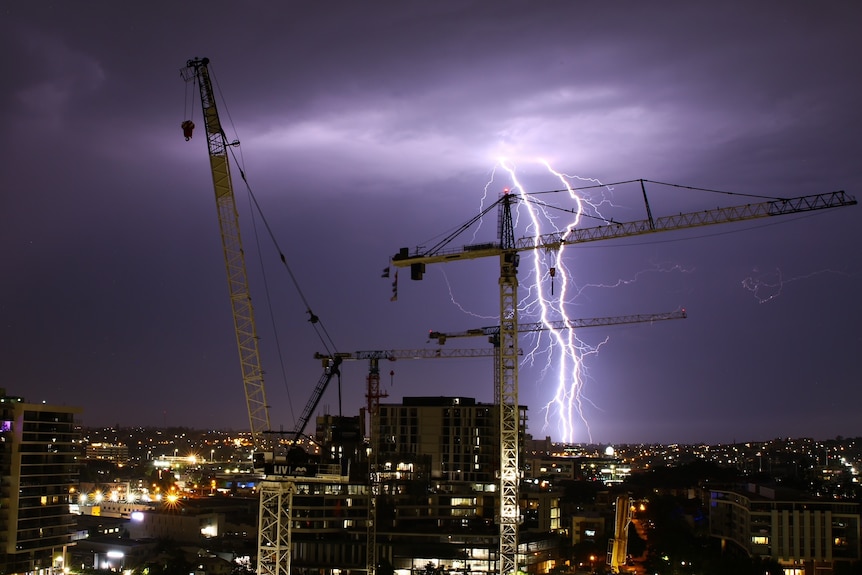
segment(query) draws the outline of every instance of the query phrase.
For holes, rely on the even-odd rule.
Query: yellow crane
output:
[[[239,144],[227,141],[219,118],[207,58],[189,59],[181,72],[183,79],[199,88],[227,276],[251,435],[255,451],[254,466],[262,469],[273,460],[273,453],[265,451],[265,434],[271,431],[255,323],[240,233],[238,214],[229,167],[228,148]],[[292,477],[268,478],[259,485],[260,502],[259,507],[257,570],[258,575],[290,575],[291,549],[292,499],[296,488]],[[193,137],[194,123],[187,118],[181,125],[187,141]]]
[[[614,537],[608,541],[608,546],[606,563],[612,573],[620,573],[626,562],[627,556],[628,534],[629,526],[632,520],[633,510],[631,500],[629,495],[619,495],[616,499],[615,510]]]
[[[187,61],[185,68],[181,69],[182,79],[196,84],[199,90],[213,182],[230,298],[252,439],[256,449],[262,445],[264,432],[270,431],[270,422],[266,398],[256,329],[239,226],[239,218],[234,195],[228,156],[228,147],[238,145],[238,141],[228,142],[220,121],[208,66],[209,58],[195,58]],[[182,126],[186,140],[191,139],[194,123],[187,119]]]
[[[842,191],[755,203],[662,217],[654,220],[644,193],[648,219],[623,223],[611,222],[597,227],[568,229],[564,231],[515,239],[512,207],[520,198],[507,190],[498,200],[429,249],[417,248],[412,251],[404,246],[391,259],[391,265],[410,268],[411,280],[421,280],[427,264],[495,257],[499,259],[499,300],[500,342],[497,372],[500,378],[498,394],[500,457],[498,521],[499,529],[499,547],[498,572],[502,575],[510,575],[518,570],[518,530],[522,520],[519,507],[519,483],[520,479],[518,397],[518,290],[517,269],[521,252],[540,249],[553,252],[567,245],[750,220],[855,205],[857,201]],[[498,208],[498,241],[450,247],[456,237],[478,222],[494,207]],[[520,200],[528,201],[526,195]]]

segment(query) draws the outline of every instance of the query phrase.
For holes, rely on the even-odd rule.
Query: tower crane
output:
[[[550,330],[572,329],[637,323],[650,323],[659,321],[688,318],[685,309],[654,314],[639,314],[620,316],[576,319],[518,324],[518,332],[520,333]],[[488,336],[492,344],[498,341],[501,327],[497,325],[471,329],[457,332],[449,332],[429,331],[429,339],[436,339],[440,345],[444,345],[448,339],[457,338],[483,336]]]
[[[688,318],[685,309],[675,311],[653,314],[640,314],[621,316],[574,319],[518,324],[518,333],[554,330],[584,328],[639,323],[649,323],[653,322]],[[439,345],[444,345],[448,339],[468,337],[487,336],[490,343],[494,346],[495,354],[494,383],[494,395],[495,401],[499,399],[500,381],[499,365],[500,335],[500,325],[470,329],[458,332],[449,332],[429,331],[429,338],[437,340]]]
[[[392,361],[404,359],[433,359],[495,357],[496,353],[492,350],[467,348],[443,349],[409,349],[371,350],[351,352],[341,352],[333,354],[315,353],[315,359],[322,360],[325,372],[321,380],[326,379],[333,369],[332,365],[340,365],[343,361],[358,360],[369,360],[369,374],[367,379],[366,404],[369,415],[372,419],[372,446],[373,444],[373,419],[379,405],[379,399],[387,396],[380,390],[379,377],[379,363],[380,359]],[[319,401],[319,395],[324,391],[319,385],[320,391],[315,393],[308,402],[316,405]]]
[[[186,66],[181,72],[183,80],[197,84],[200,94],[222,244],[245,395],[253,444],[257,449],[263,446],[263,433],[270,430],[270,420],[266,398],[256,329],[239,226],[239,219],[229,167],[228,146],[238,146],[238,141],[228,142],[222,127],[216,105],[213,87],[208,67],[209,58],[195,58],[187,61]],[[181,124],[187,141],[192,137],[194,125],[189,119]]]
[[[379,382],[379,363],[380,359],[392,361],[404,359],[433,359],[495,357],[494,350],[465,348],[445,349],[434,348],[436,349],[409,349],[371,350],[330,354],[315,353],[315,359],[323,360],[325,373],[331,369],[331,365],[340,363],[347,360],[369,360],[369,368],[368,384],[366,396],[368,413],[371,417],[376,413],[380,398],[387,396],[380,391]],[[519,350],[518,355],[522,354]]]
[[[519,199],[507,190],[498,200],[429,249],[401,248],[391,259],[391,265],[410,268],[412,280],[421,280],[427,264],[492,257],[499,259],[499,298],[500,340],[498,367],[500,382],[498,393],[500,456],[498,525],[499,529],[499,555],[498,566],[500,575],[510,575],[517,571],[518,533],[522,519],[519,507],[519,479],[518,362],[516,356],[518,345],[518,292],[517,269],[521,252],[536,250],[557,250],[567,245],[750,220],[855,205],[856,200],[842,191],[755,203],[662,217],[654,220],[644,193],[648,219],[624,223],[612,222],[592,228],[575,228],[515,240],[512,207]],[[496,242],[449,247],[455,238],[481,219],[494,207],[498,207],[498,237]]]
[[[217,109],[207,58],[195,58],[187,61],[185,68],[181,69],[181,75],[186,82],[196,83],[199,88],[227,276],[252,440],[256,452],[254,457],[255,467],[265,467],[267,459],[273,462],[273,454],[260,451],[265,445],[264,434],[271,431],[255,323],[239,226],[239,219],[229,167],[228,147],[239,145],[237,141],[229,142],[224,134]],[[258,575],[290,575],[291,547],[292,502],[296,487],[292,477],[269,476],[259,485],[260,501],[259,509],[257,571]],[[194,123],[187,119],[181,125],[186,141],[193,137]]]

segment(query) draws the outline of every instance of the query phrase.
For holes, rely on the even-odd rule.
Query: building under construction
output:
[[[498,417],[493,405],[462,397],[405,397],[402,403],[380,404],[376,485],[371,485],[367,446],[362,440],[363,417],[318,417],[317,436],[321,441],[320,460],[303,459],[295,454],[281,462],[276,457],[264,466],[269,478],[283,475],[291,479],[261,490],[261,498],[279,491],[283,498],[269,506],[273,510],[290,510],[289,546],[292,573],[331,573],[337,570],[366,570],[370,550],[376,558],[376,566],[381,572],[498,573],[499,530],[495,522]],[[561,530],[558,497],[550,492],[523,491],[522,507],[532,509],[531,520],[525,523],[518,555],[524,572],[545,573],[562,559],[556,555],[560,545]],[[369,548],[369,532],[373,533],[375,549]],[[521,405],[521,418],[525,423],[527,408]]]

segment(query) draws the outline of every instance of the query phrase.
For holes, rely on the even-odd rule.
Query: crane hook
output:
[[[192,138],[193,132],[195,125],[191,120],[186,120],[182,122],[181,127],[183,130],[183,134],[187,142]]]

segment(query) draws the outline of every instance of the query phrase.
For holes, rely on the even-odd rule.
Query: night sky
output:
[[[33,402],[82,406],[84,425],[176,425],[220,429],[248,428],[199,100],[179,75],[189,57],[209,57],[226,134],[243,142],[236,152],[275,241],[253,209],[236,165],[232,166],[261,345],[272,427],[292,430],[322,371],[313,353],[326,351],[308,317],[305,299],[339,351],[429,348],[428,330],[455,331],[496,324],[499,303],[496,258],[429,266],[422,283],[401,270],[396,302],[381,271],[401,246],[429,245],[475,215],[511,183],[497,162],[505,156],[528,192],[562,188],[537,158],[564,173],[605,183],[642,179],[765,197],[791,197],[842,190],[862,197],[862,6],[857,2],[550,2],[5,2],[0,10],[0,148],[0,246],[4,271],[0,289],[0,386]],[[804,436],[822,439],[862,434],[862,206],[569,247],[563,260],[572,275],[567,312],[577,318],[688,310],[688,320],[579,330],[576,336],[594,351],[584,356],[584,420],[573,421],[572,441],[714,443]],[[458,395],[493,401],[491,359],[383,362],[384,403],[415,395]],[[556,411],[542,409],[555,396],[555,366],[546,353],[521,369],[520,400],[529,407],[529,433],[563,440]],[[761,200],[647,184],[654,217]],[[606,215],[627,222],[646,218],[639,185],[620,185],[586,191]],[[355,360],[343,367],[341,411],[353,416],[364,403],[367,362]],[[462,243],[495,239],[495,215]],[[334,384],[321,401],[321,411],[339,413],[339,392]],[[452,340],[446,346],[489,348],[484,338]],[[179,124],[190,116],[199,128],[187,143]],[[559,193],[544,199],[570,209],[574,202]],[[302,293],[282,266],[274,242],[284,254]],[[522,296],[531,280],[522,254]],[[515,237],[530,234],[522,216]],[[520,321],[537,321],[533,306]]]

